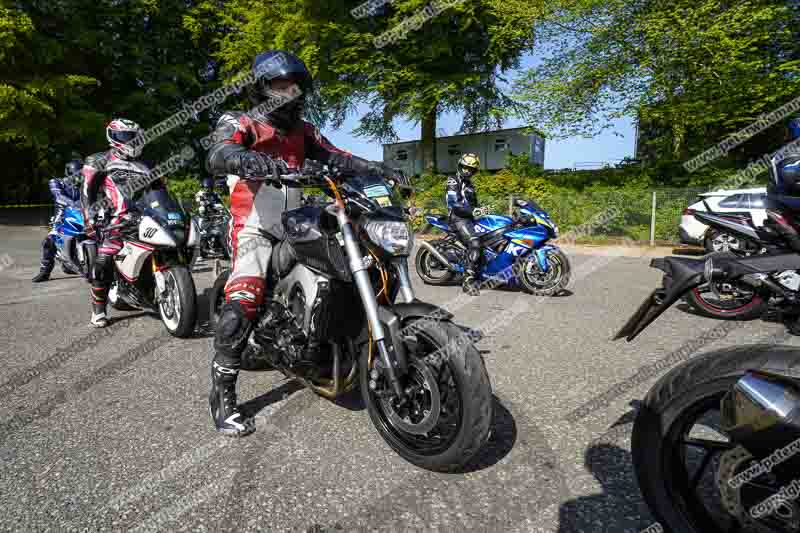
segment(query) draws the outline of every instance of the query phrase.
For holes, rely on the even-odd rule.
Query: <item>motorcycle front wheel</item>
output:
[[[634,423],[631,444],[634,467],[643,497],[664,531],[678,533],[726,533],[732,531],[771,531],[778,533],[797,530],[773,521],[755,524],[749,516],[750,509],[780,489],[780,482],[761,476],[733,490],[730,483],[733,475],[749,468],[753,463],[740,453],[742,449],[721,427],[720,400],[747,371],[762,369],[789,374],[797,359],[794,348],[771,345],[756,345],[728,348],[702,355],[673,369],[656,383],[648,393]],[[734,515],[727,509],[734,507]]]
[[[179,338],[188,338],[194,333],[197,317],[197,306],[196,289],[191,275],[187,267],[177,266],[164,271],[166,287],[166,292],[164,297],[159,298],[158,305],[162,322],[170,334]]]
[[[413,337],[405,336],[409,370],[405,380],[408,401],[401,405],[391,391],[391,386],[380,371],[382,363],[374,343],[370,351],[369,342],[363,347],[360,364],[360,389],[370,417],[377,431],[393,450],[407,461],[426,470],[441,472],[459,471],[479,452],[489,437],[493,411],[491,384],[483,359],[470,339],[452,322],[427,320],[423,318],[405,323],[404,327],[416,323]]]
[[[522,286],[528,293],[539,296],[552,296],[558,294],[567,287],[571,276],[571,266],[569,260],[561,249],[548,250],[546,255],[548,267],[548,272],[541,272],[538,268],[536,255],[532,252],[525,260],[524,267],[519,275]]]

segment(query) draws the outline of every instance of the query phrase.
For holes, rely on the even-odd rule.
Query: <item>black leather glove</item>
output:
[[[239,165],[241,176],[249,179],[264,180],[278,180],[281,175],[289,174],[290,170],[286,162],[280,159],[275,159],[263,153],[252,151],[246,151],[240,157]]]
[[[354,156],[349,156],[337,153],[334,153],[329,156],[328,165],[338,168],[342,173],[358,175],[371,174],[386,178],[399,179],[400,175],[395,171],[383,163],[371,161]]]

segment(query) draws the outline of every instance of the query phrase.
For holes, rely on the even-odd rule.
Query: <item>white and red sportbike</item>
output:
[[[114,279],[109,294],[109,303],[117,310],[145,309],[158,313],[168,332],[175,337],[188,338],[194,333],[197,317],[197,301],[196,290],[190,267],[193,248],[199,243],[199,231],[195,222],[168,191],[159,187],[148,187],[137,198],[128,220],[106,228],[120,230],[123,245],[122,249],[114,258]]]

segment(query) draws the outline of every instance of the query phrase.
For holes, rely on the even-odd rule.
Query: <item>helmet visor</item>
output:
[[[465,166],[466,165],[459,165],[459,170],[462,175],[467,177],[471,177],[474,176],[477,172],[477,168]]]
[[[111,130],[109,133],[109,137],[115,142],[119,143],[126,144],[138,136],[138,131],[125,131]]]

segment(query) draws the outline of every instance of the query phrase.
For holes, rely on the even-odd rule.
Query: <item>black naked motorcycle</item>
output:
[[[469,337],[452,322],[453,314],[416,298],[409,277],[408,258],[413,246],[413,238],[399,192],[378,177],[345,177],[333,171],[323,173],[312,162],[299,174],[281,177],[281,187],[319,186],[332,201],[323,205],[312,203],[282,213],[282,239],[263,234],[274,244],[266,282],[267,294],[243,359],[243,369],[275,369],[298,380],[323,397],[334,399],[358,387],[372,421],[382,438],[408,462],[432,471],[454,471],[464,466],[480,450],[488,438],[492,414],[492,390],[485,363]],[[230,271],[220,274],[210,295],[212,324],[219,313]],[[319,354],[314,365],[300,359],[308,346],[315,346]]]
[[[800,424],[800,349],[772,344],[736,347],[701,355],[671,370],[652,387],[637,414],[632,433],[632,454],[638,480],[644,498],[664,530],[676,533],[778,532],[800,533]],[[702,283],[724,280],[743,281],[756,287],[774,283],[770,276],[778,272],[800,269],[800,254],[779,254],[748,257],[709,258],[705,260],[669,257],[652,261],[666,272],[664,286],[651,294],[614,338],[632,340],[685,293]]]

